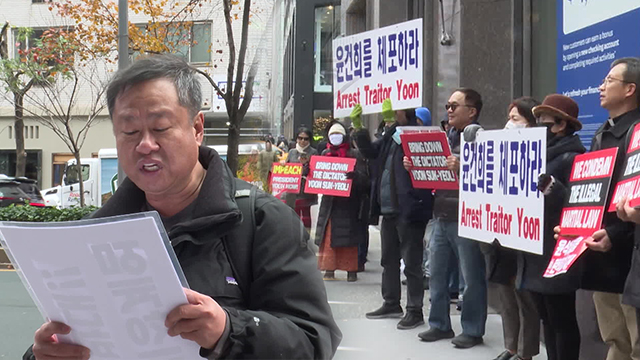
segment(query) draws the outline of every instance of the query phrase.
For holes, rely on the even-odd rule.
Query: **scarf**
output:
[[[308,145],[305,147],[304,148],[302,147],[297,143],[296,144],[296,150],[300,153],[307,153],[308,148],[309,150],[310,145]]]
[[[345,142],[344,143],[338,146],[334,146],[330,144],[327,144],[327,148],[329,151],[323,156],[342,157],[347,157],[347,153],[349,149],[349,144]]]

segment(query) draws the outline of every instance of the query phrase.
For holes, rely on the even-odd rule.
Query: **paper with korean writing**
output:
[[[182,286],[153,217],[143,217],[112,222],[66,223],[66,227],[53,224],[35,227],[18,223],[0,223],[0,236],[22,278],[44,317],[51,320],[68,324],[72,329],[70,335],[59,335],[60,341],[83,345],[91,349],[91,360],[114,359],[130,360],[135,359],[199,359],[199,347],[195,342],[168,336],[164,322],[168,313],[177,306],[187,302]]]
[[[497,239],[502,246],[542,255],[543,243],[544,211],[544,196],[537,189],[538,176],[546,171],[546,129],[540,128],[529,129],[497,130],[478,132],[475,142],[466,142],[462,139],[459,177],[460,187],[458,231],[459,236],[490,243]]]
[[[314,194],[319,194],[343,197],[349,197],[351,194],[353,180],[346,178],[346,173],[354,171],[356,160],[355,158],[346,158],[322,156],[312,156],[310,162],[310,172],[305,185],[305,193]]]
[[[562,236],[560,236],[557,241],[553,255],[543,276],[546,278],[551,278],[558,275],[566,273],[587,248],[585,241],[585,237],[581,236],[574,238],[569,238]]]
[[[356,104],[362,104],[363,114],[378,113],[382,111],[382,103],[385,99],[391,98],[393,110],[422,107],[423,77],[423,67],[422,18],[349,36],[341,37],[333,40],[333,71],[334,117],[345,117],[349,115]]]
[[[631,207],[640,207],[640,124],[636,124],[627,148],[627,152],[622,172],[615,188],[608,211],[615,211],[617,203],[622,199],[626,197],[629,201]]]
[[[618,148],[610,148],[604,150],[578,155],[574,158],[569,181],[569,196],[565,201],[560,220],[561,234],[588,237],[601,228],[612,176],[616,162]]]
[[[271,180],[272,194],[276,196],[284,192],[299,193],[301,184],[302,174],[302,164],[296,163],[286,163],[288,164],[272,163]]]
[[[405,156],[409,157],[413,165],[409,172],[412,182],[413,188],[432,189],[445,189],[454,190],[458,189],[458,182],[457,175],[447,167],[446,159],[451,153],[446,134],[441,131],[436,132],[418,133],[407,133],[401,135],[403,149]]]

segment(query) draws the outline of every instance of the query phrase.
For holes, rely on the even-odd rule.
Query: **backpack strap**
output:
[[[249,306],[250,292],[250,285],[253,277],[252,264],[252,251],[256,224],[255,215],[257,187],[242,181],[236,180],[236,191],[235,196],[236,202],[242,214],[242,223],[229,233],[222,238],[223,243],[230,262],[231,267],[243,295],[246,305]]]

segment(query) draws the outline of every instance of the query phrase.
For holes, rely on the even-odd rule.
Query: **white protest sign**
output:
[[[187,303],[180,279],[172,262],[172,258],[153,217],[138,214],[127,216],[75,222],[41,224],[0,222],[0,239],[36,304],[46,319],[65,323],[73,329],[69,335],[59,335],[59,341],[83,345],[91,349],[91,360],[114,359],[168,359],[199,359],[199,346],[194,342],[177,337],[169,337],[164,322],[168,313],[176,306]]]
[[[413,20],[333,40],[333,68],[334,118],[349,116],[355,104],[362,104],[363,114],[378,113],[382,111],[382,102],[390,97],[393,110],[421,107],[422,103],[423,53],[422,18]]]
[[[544,223],[544,195],[537,190],[538,176],[546,171],[546,129],[540,128],[526,129],[482,131],[477,133],[476,141],[467,143],[462,140],[461,151],[459,217],[459,236],[490,243],[497,239],[502,246],[542,255]]]

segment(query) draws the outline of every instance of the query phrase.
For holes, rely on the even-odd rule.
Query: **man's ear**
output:
[[[627,85],[629,86],[627,92],[626,90],[626,95],[631,97],[637,97],[638,88],[636,83],[628,83]]]
[[[468,108],[472,111],[470,111],[471,117],[471,121],[475,120],[477,117],[478,112],[476,108],[474,107],[472,107]]]
[[[194,117],[193,122],[193,128],[195,139],[199,146],[202,145],[203,140],[204,136],[204,115],[201,111]]]

